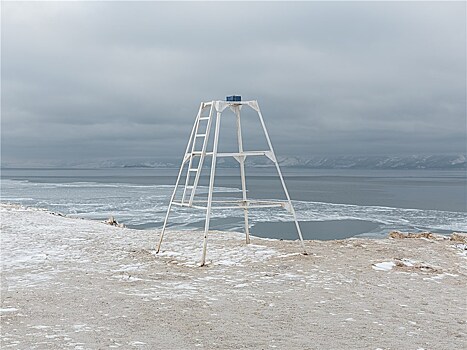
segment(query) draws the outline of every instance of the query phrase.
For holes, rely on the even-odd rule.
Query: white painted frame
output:
[[[212,209],[241,208],[244,212],[245,234],[246,245],[250,243],[248,209],[253,208],[263,208],[280,207],[284,208],[292,214],[303,251],[303,254],[307,254],[300,226],[281,171],[257,101],[213,101],[201,103],[200,107],[193,126],[183,160],[179,171],[174,190],[170,199],[168,207],[156,252],[159,253],[166,229],[169,216],[173,205],[206,210],[203,246],[201,261],[201,266],[205,266],[206,260],[207,242]],[[247,156],[267,156],[274,164],[280,179],[286,197],[286,201],[252,200],[247,200],[246,178],[244,162]],[[213,192],[217,157],[233,157],[239,162],[242,192],[242,200],[224,201],[213,200]],[[265,151],[244,151],[243,146],[241,122],[241,106],[248,106],[257,112],[269,149]],[[236,117],[238,152],[230,153],[218,153],[219,133],[222,113],[229,106]],[[195,195],[204,162],[206,156],[212,156],[211,162],[208,195],[206,200],[194,200]],[[188,166],[181,201],[175,200],[176,195],[184,169],[188,162]],[[214,117],[214,108],[216,112],[214,136],[212,151],[208,152],[207,147]],[[199,133],[200,124],[203,120],[207,121],[205,133]],[[204,139],[201,150],[196,151],[196,143],[198,139]],[[192,169],[193,157],[200,157],[197,167]],[[195,173],[194,182],[190,186],[191,173]],[[209,115],[202,115],[205,110],[209,110]],[[186,199],[189,191],[188,201]]]

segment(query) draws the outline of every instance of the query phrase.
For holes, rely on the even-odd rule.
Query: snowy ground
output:
[[[26,349],[270,349],[467,349],[466,303],[467,272],[465,247],[446,240],[410,239],[306,241],[310,256],[299,255],[300,247],[297,242],[258,239],[253,237],[251,245],[245,245],[242,234],[213,232],[208,240],[208,267],[197,267],[201,252],[201,233],[168,231],[161,254],[155,255],[153,249],[160,233],[156,231],[139,231],[108,226],[98,222],[60,217],[44,211],[3,205],[1,209],[1,348]]]

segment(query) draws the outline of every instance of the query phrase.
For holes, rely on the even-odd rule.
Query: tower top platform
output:
[[[202,108],[206,108],[211,106],[212,104],[216,110],[216,111],[221,112],[226,108],[228,107],[241,106],[246,105],[250,107],[256,111],[259,112],[259,106],[257,100],[241,101],[232,101],[216,100],[212,100],[214,101],[210,101],[202,102]]]

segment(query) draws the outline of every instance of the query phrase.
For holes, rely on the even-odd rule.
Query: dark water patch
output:
[[[371,221],[355,220],[331,220],[327,221],[303,221],[299,222],[304,240],[326,240],[343,239],[352,237],[361,234],[377,230],[381,226]],[[251,234],[258,237],[279,239],[290,240],[294,240],[298,239],[298,235],[294,222],[261,222],[253,225],[251,229]]]

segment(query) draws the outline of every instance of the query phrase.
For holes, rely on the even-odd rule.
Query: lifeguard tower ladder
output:
[[[262,208],[281,207],[290,212],[293,217],[303,251],[303,254],[307,254],[299,224],[277,160],[271,143],[257,100],[241,101],[241,96],[228,96],[225,101],[219,101],[202,102],[195,120],[171,198],[168,207],[156,252],[159,253],[170,213],[173,205],[182,207],[202,209],[206,210],[203,249],[201,261],[201,266],[205,265],[208,234],[212,209],[222,209],[241,208],[244,212],[246,243],[250,243],[248,216],[248,208]],[[284,201],[258,200],[247,199],[247,193],[245,175],[245,159],[249,156],[266,156],[273,162],[279,176],[286,197]],[[239,161],[242,192],[242,200],[213,200],[213,191],[216,168],[216,161],[218,157],[232,157]],[[252,108],[258,115],[269,149],[262,151],[243,151],[241,116],[241,110],[243,106]],[[219,132],[222,112],[229,106],[236,118],[238,148],[238,152],[232,153],[218,153]],[[209,184],[207,200],[196,200],[195,196],[204,162],[206,157],[211,157]],[[212,149],[208,151],[209,136],[214,123],[214,137]],[[176,194],[182,186],[181,198],[176,200]],[[184,176],[184,184],[179,183]],[[186,174],[183,173],[186,167]]]

